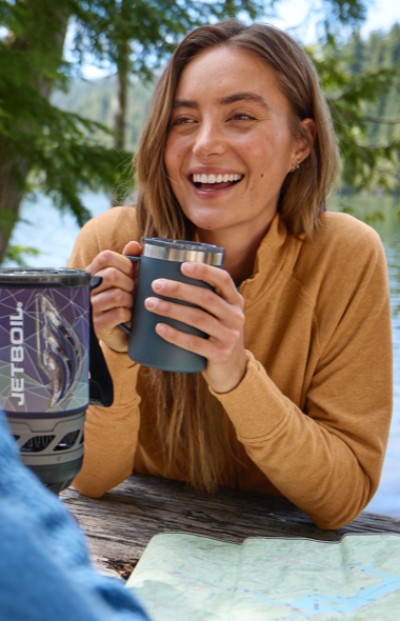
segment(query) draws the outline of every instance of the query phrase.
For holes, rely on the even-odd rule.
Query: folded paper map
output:
[[[356,621],[396,621],[400,619],[400,536],[392,534],[345,535],[338,543],[296,538],[248,538],[241,544],[228,543],[200,536],[173,533],[158,535],[152,538],[136,568],[127,583],[141,599],[154,621],[333,621],[341,620]]]

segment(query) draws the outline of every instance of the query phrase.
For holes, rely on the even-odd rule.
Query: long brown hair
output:
[[[280,88],[290,104],[292,133],[296,136],[303,135],[310,144],[310,154],[301,165],[301,170],[288,174],[281,189],[278,210],[290,233],[311,238],[321,214],[326,208],[326,200],[338,173],[339,163],[337,144],[329,110],[321,89],[313,64],[302,48],[290,37],[280,30],[265,24],[254,24],[246,26],[236,20],[228,20],[217,24],[201,27],[188,34],[176,49],[157,84],[147,123],[142,134],[136,156],[136,172],[139,190],[137,213],[140,234],[147,236],[158,236],[179,239],[192,239],[194,234],[193,225],[184,215],[172,191],[165,168],[164,155],[173,103],[181,74],[188,63],[203,50],[221,45],[245,49],[255,53],[274,70]],[[159,431],[171,470],[178,455],[185,455],[186,479],[194,485],[210,490],[221,483],[234,482],[235,472],[241,459],[241,453],[230,422],[217,401],[209,392],[202,376],[151,371],[150,375],[154,389]],[[315,122],[316,136],[312,143],[300,122],[309,117]],[[227,451],[227,446],[231,446],[233,451]]]

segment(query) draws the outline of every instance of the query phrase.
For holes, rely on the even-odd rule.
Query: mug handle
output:
[[[89,339],[90,361],[89,398],[89,403],[106,407],[110,407],[113,402],[113,382],[102,351],[94,331],[92,312],[92,308],[90,303],[89,326]],[[92,276],[89,286],[91,291],[102,283],[102,277],[98,276]]]
[[[120,323],[118,326],[123,332],[129,336],[130,336],[131,332],[131,328],[127,325],[123,323]],[[141,257],[142,256],[125,255],[126,257],[132,261],[140,261]]]

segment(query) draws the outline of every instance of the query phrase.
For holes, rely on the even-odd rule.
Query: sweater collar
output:
[[[264,293],[273,286],[277,280],[288,276],[288,272],[292,271],[293,265],[301,245],[301,240],[290,235],[283,220],[278,213],[276,213],[267,232],[260,244],[257,252],[252,275],[241,284],[240,291],[243,294],[247,294],[251,291],[252,297],[256,297],[260,293]]]

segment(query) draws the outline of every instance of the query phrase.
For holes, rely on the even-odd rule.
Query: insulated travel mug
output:
[[[200,372],[206,367],[206,358],[169,343],[160,337],[155,330],[155,325],[161,321],[169,324],[184,332],[205,337],[204,333],[181,322],[161,317],[148,311],[144,305],[144,300],[148,297],[156,295],[150,287],[154,279],[163,278],[180,281],[202,287],[212,288],[208,283],[185,277],[180,270],[181,264],[186,261],[193,261],[221,267],[223,263],[224,249],[214,245],[197,242],[158,238],[144,237],[142,241],[143,251],[141,256],[129,258],[140,263],[139,267],[133,312],[132,329],[122,323],[120,327],[129,334],[129,346],[128,353],[131,359],[143,365],[167,371],[188,372]],[[178,300],[172,300],[179,304],[185,304]]]

